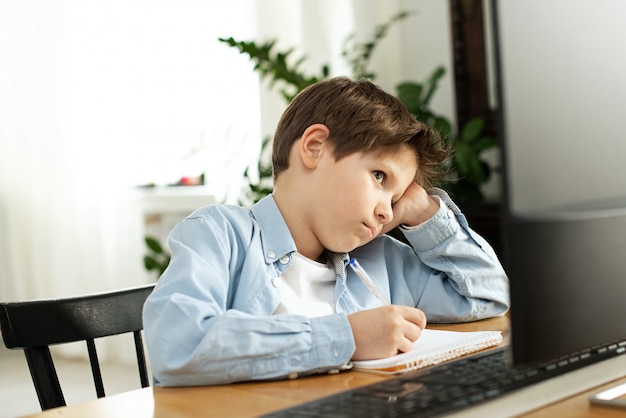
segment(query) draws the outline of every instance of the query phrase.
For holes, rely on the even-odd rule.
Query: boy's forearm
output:
[[[436,194],[446,203],[427,224],[420,228],[405,231],[406,236],[413,246],[421,261],[435,271],[443,273],[432,278],[420,299],[424,310],[430,312],[429,321],[462,321],[475,320],[505,314],[509,307],[509,286],[508,279],[501,264],[491,246],[479,235],[470,228],[460,211],[447,195],[438,189],[434,189]],[[455,303],[441,304],[441,294],[458,299]]]
[[[158,385],[167,386],[211,385],[253,380],[261,380],[300,376],[343,368],[354,351],[353,337],[345,314],[311,319],[292,315],[281,315],[262,318],[238,311],[230,310],[220,315],[200,321],[203,313],[194,310],[203,309],[204,302],[180,301],[155,304],[147,306],[145,320],[146,341],[151,355],[151,366]]]

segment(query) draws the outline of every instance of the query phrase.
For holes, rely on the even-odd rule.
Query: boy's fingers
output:
[[[411,350],[414,342],[409,339],[405,339],[403,343],[398,346],[398,351],[403,353]]]
[[[421,329],[425,328],[427,321],[424,312],[416,308],[410,308],[405,315],[405,319],[417,325]]]
[[[405,331],[405,337],[412,342],[418,340],[421,335],[422,329],[414,324],[411,324],[411,325],[406,333]]]

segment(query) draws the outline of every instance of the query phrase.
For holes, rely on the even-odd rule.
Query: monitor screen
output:
[[[511,280],[511,309],[513,357],[516,362],[547,360],[626,337],[626,126],[623,122],[626,102],[626,2],[618,0],[491,0],[499,144],[501,149],[504,218],[503,261]]]

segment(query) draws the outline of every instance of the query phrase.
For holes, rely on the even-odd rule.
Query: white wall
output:
[[[330,64],[332,76],[351,75],[345,61],[341,55],[344,39],[351,34],[356,34],[360,41],[371,39],[376,26],[384,23],[400,11],[413,11],[414,15],[393,25],[392,29],[380,43],[372,56],[370,69],[377,74],[376,83],[391,93],[395,93],[395,86],[404,81],[423,81],[436,66],[443,65],[448,71],[433,99],[432,108],[454,120],[453,76],[448,2],[439,0],[265,0],[257,3],[259,15],[258,26],[259,40],[277,39],[281,51],[294,47],[293,57],[307,56],[301,67],[309,74],[318,74],[322,64]],[[277,122],[285,106],[284,100],[277,95],[275,91],[266,89],[261,98],[262,112],[262,128],[264,136],[273,134]],[[301,16],[301,20],[285,19],[288,14]]]

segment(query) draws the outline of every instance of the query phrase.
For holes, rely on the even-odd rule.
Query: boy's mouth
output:
[[[368,231],[368,238],[370,239],[376,236],[377,234],[377,228],[376,228],[365,223],[363,223],[363,224]]]

